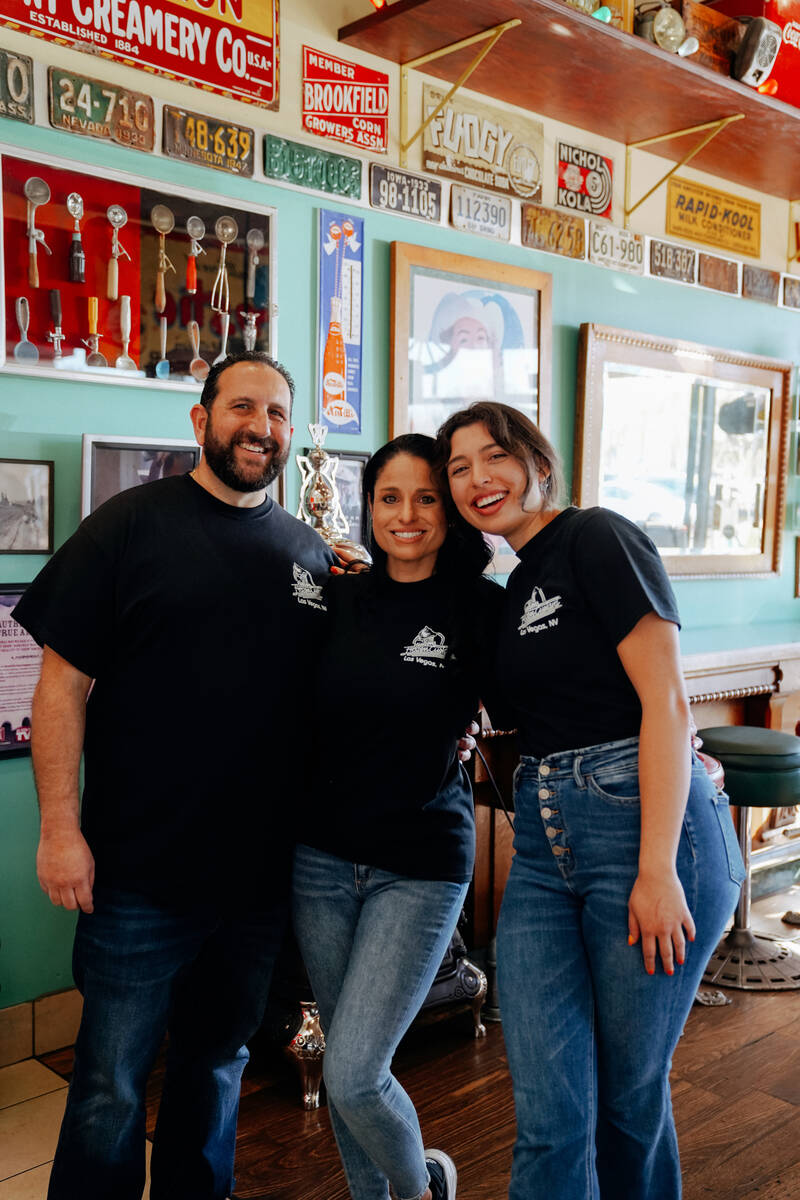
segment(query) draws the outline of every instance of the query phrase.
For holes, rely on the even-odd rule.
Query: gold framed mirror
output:
[[[603,505],[627,516],[652,537],[671,576],[733,576],[779,574],[786,480],[790,403],[791,363],[593,324],[582,324],[580,334],[574,480],[575,502],[582,506]]]

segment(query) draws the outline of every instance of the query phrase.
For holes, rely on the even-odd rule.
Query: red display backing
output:
[[[60,289],[65,340],[62,352],[65,356],[88,335],[88,296],[98,296],[99,348],[111,366],[122,351],[120,332],[120,302],[107,300],[107,264],[110,256],[112,228],[105,213],[110,204],[121,204],[128,216],[128,222],[120,231],[120,241],[132,260],[119,257],[119,295],[130,295],[132,332],[129,353],[138,364],[140,355],[140,258],[141,190],[135,186],[3,155],[3,232],[5,271],[6,329],[6,352],[10,360],[20,336],[15,313],[16,297],[27,295],[30,307],[29,339],[38,346],[41,363],[53,359],[53,350],[45,335],[53,326],[49,304],[49,289]],[[50,189],[51,201],[36,208],[35,225],[42,230],[52,254],[48,255],[40,243],[37,250],[39,288],[32,288],[28,281],[27,203],[24,193],[25,181],[33,176],[43,179]],[[74,222],[66,207],[66,198],[73,191],[83,197],[85,215],[80,225],[86,262],[84,284],[69,282],[69,256]]]

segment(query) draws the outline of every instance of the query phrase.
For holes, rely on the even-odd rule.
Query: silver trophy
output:
[[[330,456],[323,448],[328,428],[322,424],[312,423],[307,426],[314,446],[307,455],[297,455],[296,459],[301,475],[301,492],[297,517],[312,526],[329,545],[346,549],[355,555],[358,560],[369,561],[369,556],[363,547],[348,537],[349,527],[342,510],[336,486],[336,476],[339,460]]]

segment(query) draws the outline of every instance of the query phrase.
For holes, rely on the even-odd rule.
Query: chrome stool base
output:
[[[720,943],[710,959],[703,977],[704,983],[746,990],[787,990],[800,989],[800,945],[771,935],[755,934],[748,929],[734,928]]]

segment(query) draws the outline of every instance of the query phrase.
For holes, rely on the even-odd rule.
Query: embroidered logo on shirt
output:
[[[444,660],[447,656],[448,648],[443,634],[434,631],[426,625],[415,637],[410,645],[405,647],[401,655],[404,662],[414,662],[430,666],[444,667]]]
[[[530,598],[524,606],[518,630],[521,636],[558,625],[558,618],[552,617],[562,606],[561,596],[556,596],[548,600],[540,587],[534,587]],[[543,622],[550,617],[546,625]]]
[[[327,612],[327,608],[323,601],[323,587],[315,583],[309,571],[294,563],[293,568],[294,583],[292,589],[293,594],[300,604],[308,606]]]

